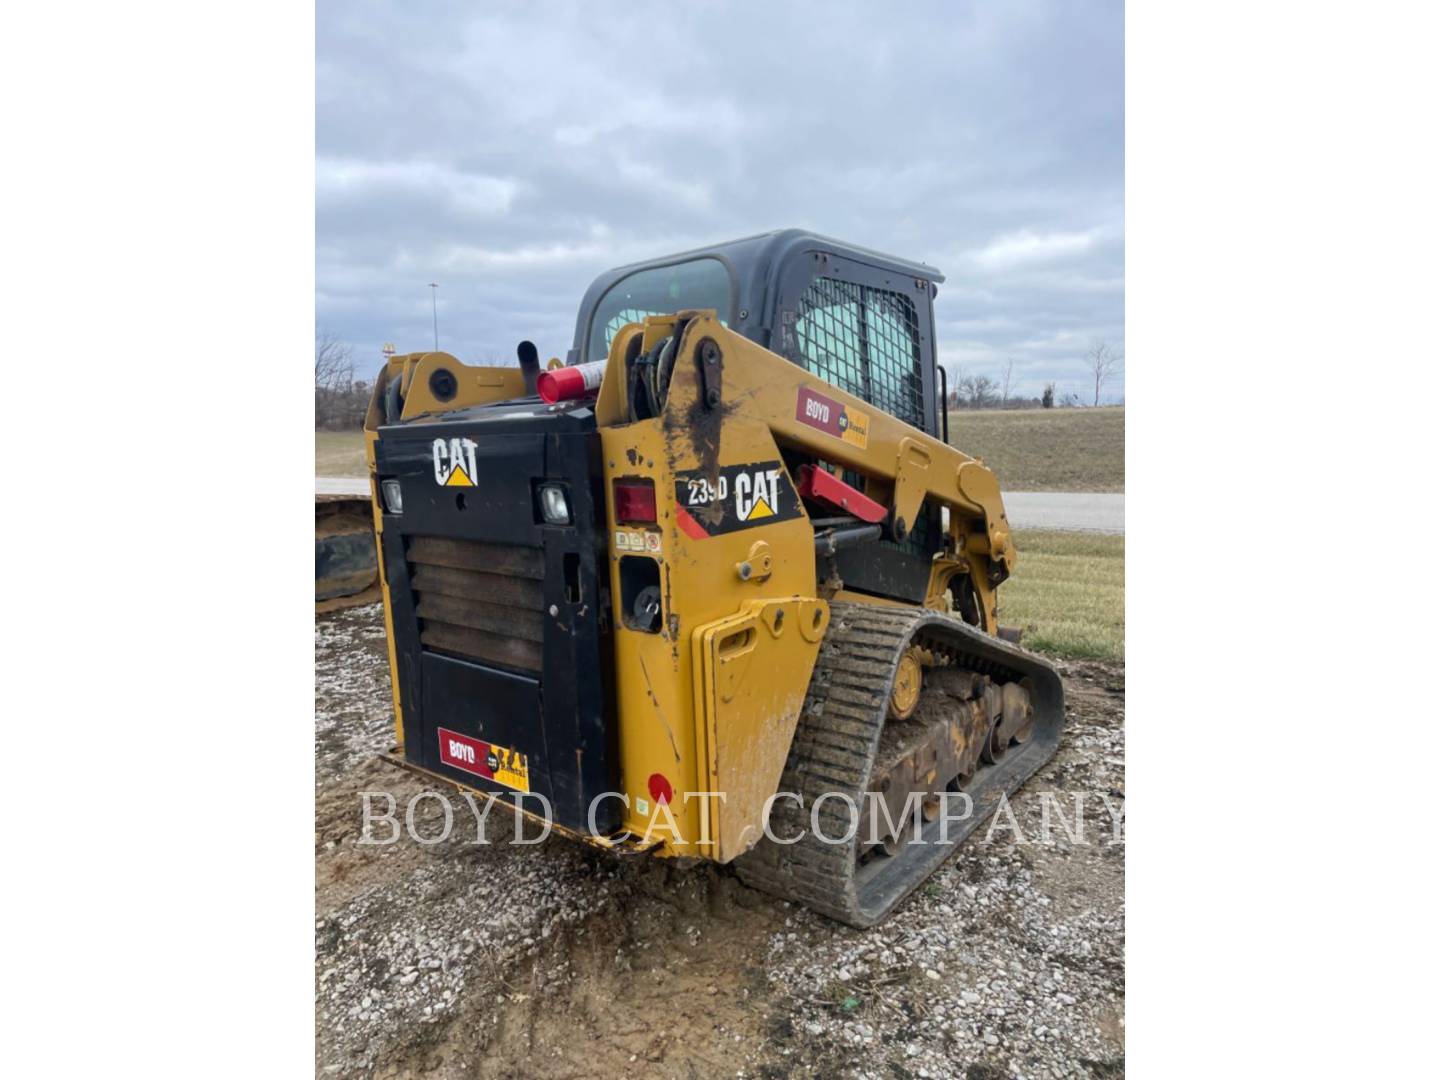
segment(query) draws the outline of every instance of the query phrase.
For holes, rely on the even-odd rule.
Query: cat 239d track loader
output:
[[[379,376],[366,427],[399,750],[408,766],[539,814],[545,804],[555,830],[611,850],[730,863],[745,882],[858,927],[879,922],[1055,751],[1063,718],[1063,689],[1055,670],[998,629],[996,595],[1017,560],[995,475],[948,444],[944,375],[936,365],[932,303],[942,276],[935,269],[790,229],[606,272],[585,294],[567,364],[540,371],[535,346],[521,342],[519,368],[472,367],[441,351],[393,356]],[[563,382],[581,389],[573,398],[535,392]]]

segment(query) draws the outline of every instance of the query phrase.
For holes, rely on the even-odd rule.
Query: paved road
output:
[[[365,498],[369,498],[370,494],[369,480],[362,478],[349,478],[315,477],[315,494],[320,495],[355,495]]]
[[[1026,527],[1124,534],[1124,494],[1002,492],[1008,518],[1012,525],[1022,528]],[[330,478],[316,477],[316,494],[369,496],[368,480],[357,478]]]
[[[1009,522],[1020,529],[1026,527],[1124,534],[1124,494],[1027,492],[1001,491]]]

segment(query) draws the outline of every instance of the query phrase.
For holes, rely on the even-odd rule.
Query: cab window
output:
[[[639,270],[621,279],[606,292],[599,302],[590,322],[587,361],[604,360],[618,331],[629,323],[642,321],[648,315],[665,315],[688,309],[715,309],[723,325],[728,325],[733,301],[730,277],[725,265],[716,258],[703,257],[678,264]]]

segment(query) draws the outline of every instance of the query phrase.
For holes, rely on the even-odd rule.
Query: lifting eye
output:
[[[661,611],[661,599],[658,586],[647,586],[636,595],[630,615],[631,624],[634,628],[647,632],[655,632],[659,627]]]
[[[659,565],[655,560],[646,556],[627,556],[620,559],[621,615],[625,625],[630,629],[648,633],[658,633],[661,627],[663,612],[663,604],[660,586]]]
[[[740,653],[753,646],[756,638],[754,627],[746,627],[727,636],[720,641],[717,648],[717,655],[723,659]]]

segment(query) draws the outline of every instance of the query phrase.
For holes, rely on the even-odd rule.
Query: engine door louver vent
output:
[[[422,645],[427,649],[478,661],[540,673],[542,666],[544,628],[543,552],[535,548],[418,535],[410,540],[407,555]]]

